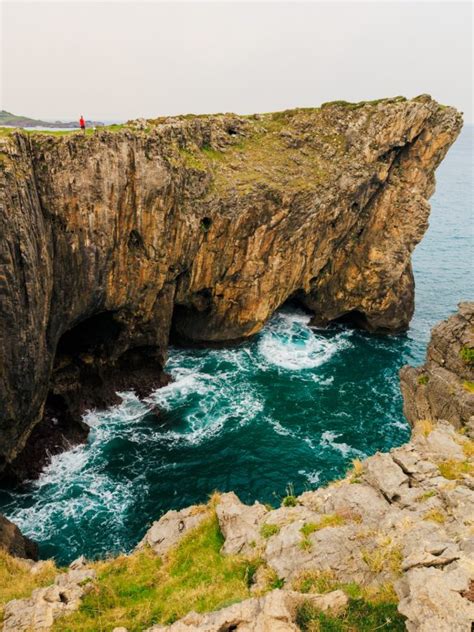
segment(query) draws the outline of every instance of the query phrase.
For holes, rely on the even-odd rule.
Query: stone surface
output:
[[[259,598],[252,598],[209,614],[200,614],[192,612],[185,617],[169,626],[152,626],[147,632],[157,632],[167,630],[174,632],[222,632],[226,631],[251,632],[298,632],[299,629],[294,622],[297,607],[304,602],[309,602],[322,611],[339,611],[347,605],[348,600],[345,594],[339,590],[321,595],[305,594],[277,589]]]
[[[30,598],[12,600],[5,606],[4,615],[3,632],[45,632],[51,628],[55,620],[78,609],[81,602],[81,598],[91,590],[96,573],[91,569],[84,568],[80,569],[72,569],[67,573],[58,575],[52,585],[34,590]]]
[[[38,560],[38,548],[35,542],[23,535],[18,527],[4,516],[0,514],[0,547],[6,550],[11,555],[22,558],[28,558],[34,560]]]
[[[13,479],[37,474],[49,455],[85,438],[88,429],[79,422],[85,408],[118,402],[116,391],[131,388],[144,395],[167,380],[163,370],[170,333],[182,342],[221,343],[248,337],[258,332],[275,310],[291,297],[306,305],[319,325],[342,317],[371,331],[398,331],[406,328],[413,312],[413,276],[409,256],[428,226],[429,198],[434,189],[434,171],[461,129],[461,114],[425,95],[409,100],[399,98],[349,106],[336,102],[319,108],[256,116],[225,115],[166,118],[108,131],[60,136],[15,132],[0,139],[0,428],[0,469]]]
[[[220,527],[225,539],[222,551],[227,554],[241,554],[250,555],[254,554],[256,549],[263,541],[260,531],[263,520],[268,511],[261,503],[255,502],[252,506],[243,505],[234,492],[222,494],[216,507],[216,511]]]
[[[460,594],[468,589],[470,581],[474,575],[474,566],[471,562],[470,567],[463,567],[456,565],[442,571],[434,568],[422,568],[410,570],[396,585],[397,592],[400,598],[399,611],[408,618],[407,627],[408,632],[470,632],[472,623],[474,619],[474,604]]]
[[[464,302],[459,305],[459,312],[434,327],[428,348],[425,364],[417,369],[406,365],[400,372],[401,388],[404,399],[404,414],[413,426],[419,420],[445,419],[458,428],[465,428],[469,435],[474,436],[474,302]]]
[[[165,513],[160,520],[154,522],[137,547],[139,549],[149,545],[158,555],[164,556],[172,548],[178,545],[182,538],[192,530],[199,526],[205,519],[209,517],[209,512],[205,506],[194,505],[178,511],[172,510]]]

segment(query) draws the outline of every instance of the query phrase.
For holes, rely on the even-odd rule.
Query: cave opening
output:
[[[332,322],[338,324],[343,324],[349,328],[354,329],[360,329],[365,330],[369,329],[369,323],[367,318],[365,314],[360,310],[354,309],[334,319]]]
[[[105,311],[83,320],[62,334],[58,342],[56,350],[56,358],[63,356],[77,356],[81,354],[87,353],[95,355],[104,352],[110,352],[119,337],[122,330],[122,326],[116,319],[113,311]]]

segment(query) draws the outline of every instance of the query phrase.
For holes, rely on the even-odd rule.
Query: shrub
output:
[[[429,381],[429,377],[427,374],[423,374],[418,377],[418,384],[422,385],[426,385]]]
[[[470,365],[474,365],[474,348],[472,348],[467,346],[463,346],[460,351],[460,355],[461,359],[465,364]]]

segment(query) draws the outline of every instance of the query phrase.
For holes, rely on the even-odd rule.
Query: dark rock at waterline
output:
[[[18,527],[4,516],[0,513],[0,547],[6,550],[12,556],[23,558],[28,558],[34,560],[38,560],[38,545],[30,539],[23,535]]]
[[[279,306],[292,297],[310,311],[319,326],[344,317],[358,326],[376,332],[397,332],[407,327],[413,312],[414,289],[410,255],[426,230],[435,169],[460,131],[462,115],[425,95],[411,100],[399,98],[356,104],[337,102],[322,107],[251,117],[224,115],[156,119],[143,130],[130,125],[116,132],[102,130],[90,135],[5,134],[0,143],[0,471],[19,475],[34,454],[83,440],[86,432],[79,419],[87,407],[103,407],[120,400],[115,392],[131,387],[143,395],[167,381],[163,370],[171,330],[175,338],[200,344],[236,341],[256,334]]]

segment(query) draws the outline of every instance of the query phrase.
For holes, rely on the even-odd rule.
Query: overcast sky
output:
[[[453,105],[465,112],[466,121],[472,121],[472,3],[440,2],[371,2],[211,3],[65,2],[2,2],[2,36],[1,107],[18,114],[47,118],[76,118],[80,114],[96,119],[121,119],[177,113],[234,111],[242,113],[277,110],[298,106],[315,106],[325,101],[339,99],[357,101],[401,94],[409,97],[428,92],[443,103]]]

